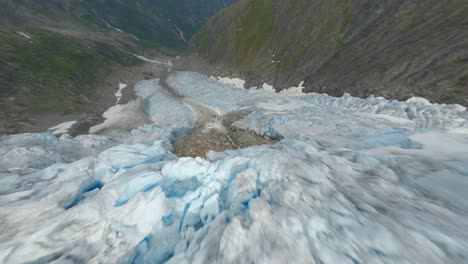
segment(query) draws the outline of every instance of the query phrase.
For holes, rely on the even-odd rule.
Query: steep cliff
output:
[[[339,96],[346,92],[358,96],[379,95],[391,98],[403,99],[413,96],[422,96],[436,102],[468,104],[468,1],[464,0],[250,0],[242,0],[215,16],[192,41],[191,48],[216,66],[220,73],[238,74],[254,82],[268,82],[279,89],[305,81],[305,91],[326,93]]]

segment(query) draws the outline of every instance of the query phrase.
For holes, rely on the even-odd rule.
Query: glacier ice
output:
[[[252,99],[247,90],[238,89],[226,84],[222,85],[219,82],[208,77],[194,72],[176,72],[168,76],[167,83],[177,92],[182,96],[191,98],[204,105],[211,107],[219,112],[224,113],[236,110],[241,106],[252,100]]]
[[[153,80],[147,80],[137,83],[135,88],[136,94],[140,100],[143,100],[148,114],[159,127],[168,128],[173,128],[176,130],[180,131],[179,134],[183,134],[195,127],[195,122],[194,115],[188,107],[172,96],[160,86],[158,78]]]
[[[412,99],[406,102],[391,101],[374,97],[363,99],[346,96],[339,98],[314,94],[288,96],[253,90],[239,90],[219,83],[199,74],[178,72],[169,76],[168,84],[176,91],[202,105],[226,112],[247,108],[251,113],[234,124],[237,128],[280,139],[276,145],[209,153],[207,158],[179,158],[171,153],[171,141],[194,128],[196,119],[189,107],[163,90],[157,80],[146,80],[137,85],[136,91],[153,123],[128,132],[116,132],[106,136],[84,135],[75,138],[65,135],[58,138],[48,133],[0,136],[0,263],[61,263],[80,262],[105,263],[466,263],[468,259],[468,127],[466,109],[460,106],[431,104],[421,99]]]

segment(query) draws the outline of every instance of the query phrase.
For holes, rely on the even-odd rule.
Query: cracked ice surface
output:
[[[140,100],[145,101],[147,113],[156,122],[127,133],[117,133],[108,137],[89,135],[72,138],[64,135],[58,139],[50,134],[26,134],[0,137],[0,263],[40,262],[71,263],[77,262],[106,263],[445,263],[466,263],[468,259],[468,142],[466,110],[461,107],[450,105],[433,105],[421,99],[412,99],[407,102],[388,101],[381,98],[360,99],[347,96],[339,98],[313,94],[292,97],[230,88],[195,73],[173,73],[168,82],[174,90],[202,104],[226,112],[245,107],[253,112],[234,126],[283,140],[272,146],[258,146],[220,153],[209,152],[207,160],[175,157],[171,152],[170,142],[179,134],[188,132],[194,123],[193,116],[184,105],[161,90],[157,80],[143,82],[136,90]]]
[[[173,97],[159,85],[159,79],[155,79],[153,80],[149,80],[141,81],[136,84],[135,91],[139,99],[145,101],[146,111],[158,127],[166,128],[171,128],[178,130],[178,134],[182,134],[186,133],[190,130],[195,128],[195,122],[194,115],[188,107]]]

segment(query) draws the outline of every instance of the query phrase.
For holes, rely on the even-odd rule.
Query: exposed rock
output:
[[[337,96],[347,93],[357,96],[380,95],[388,98],[405,99],[412,96],[425,97],[434,102],[468,104],[468,5],[467,0],[332,0],[242,0],[221,12],[207,24],[202,32],[195,37],[190,48],[215,66],[215,74],[241,75],[253,84],[267,82],[278,89],[287,88],[305,80],[305,91],[325,93]]]
[[[232,126],[232,124],[246,116],[249,112],[241,111],[236,111],[224,115],[215,117],[209,120],[195,131],[186,136],[179,139],[173,145],[173,150],[175,154],[181,157],[200,157],[205,158],[207,153],[210,151],[221,152],[227,150],[235,150],[257,145],[270,145],[275,143],[277,141],[259,136],[254,133],[237,129]]]

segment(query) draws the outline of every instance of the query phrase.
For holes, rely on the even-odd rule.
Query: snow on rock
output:
[[[132,38],[138,41],[142,40],[133,34],[129,33]]]
[[[418,97],[412,97],[410,98],[405,102],[410,103],[418,103],[427,105],[431,105],[430,101],[424,98]]]
[[[291,96],[237,89],[196,73],[172,73],[167,80],[174,90],[202,105],[227,111],[248,108],[252,113],[236,123],[237,127],[280,139],[277,144],[208,154],[208,159],[178,158],[172,154],[170,144],[176,130],[187,132],[193,125],[193,112],[160,87],[157,80],[144,81],[135,86],[139,99],[155,123],[130,131],[104,136],[88,135],[72,138],[66,135],[58,138],[49,133],[0,136],[0,263],[47,262],[122,263],[465,263],[468,258],[468,162],[468,133],[453,133],[468,128],[466,112],[460,106],[431,104],[420,100],[401,102],[372,97],[364,100],[347,96],[339,98],[314,94]]]
[[[115,93],[116,99],[117,97],[116,104],[118,104],[119,103],[122,97],[122,93],[123,89],[124,89],[128,86],[127,84],[119,83],[119,87],[118,91]]]
[[[27,34],[23,32],[19,32],[17,33],[29,40],[30,39],[32,39],[32,37]]]
[[[273,86],[269,85],[268,83],[264,83],[261,88],[261,91],[266,92],[272,93],[276,93],[276,91]]]
[[[57,125],[48,129],[49,132],[50,130],[52,134],[57,135],[64,134],[68,132],[68,130],[78,121],[69,121]]]
[[[296,87],[290,87],[286,89],[280,91],[280,95],[281,94],[288,96],[291,96],[304,95],[303,89],[305,88],[304,85],[305,81],[301,81],[299,85]]]
[[[135,123],[140,121],[144,118],[140,112],[140,104],[134,101],[130,101],[130,102],[124,105],[117,104],[111,107],[101,115],[105,118],[105,121],[90,128],[89,133],[97,133],[110,129],[118,128],[123,129],[130,127]]]
[[[183,39],[184,43],[187,43],[187,40],[185,39],[183,31],[176,25],[174,25],[174,26],[178,32],[181,39],[182,41]]]
[[[244,89],[245,89],[245,85],[246,81],[239,78],[220,77],[219,77],[217,79],[219,83],[230,85],[235,88]]]
[[[137,111],[139,107],[136,102],[130,102],[124,105],[115,105],[106,110],[102,115],[105,120],[101,123],[90,127],[88,133],[95,134],[99,133],[108,129],[112,129],[120,123],[122,119],[127,119],[133,115]]]
[[[157,59],[150,59],[144,56],[132,53],[130,53],[134,56],[139,59],[143,61],[157,64],[161,64],[168,65],[168,63],[166,62],[161,61]]]

